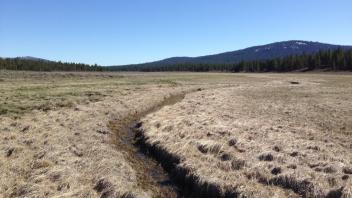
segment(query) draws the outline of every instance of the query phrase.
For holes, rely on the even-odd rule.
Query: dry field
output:
[[[159,194],[158,189],[146,189],[144,183],[138,180],[149,176],[135,169],[135,165],[129,163],[130,153],[115,147],[115,131],[110,130],[109,123],[127,123],[126,119],[133,118],[140,112],[145,111],[159,103],[171,95],[202,87],[208,87],[207,81],[212,82],[212,86],[220,86],[232,76],[224,75],[175,74],[169,75],[165,74],[93,73],[60,73],[18,72],[0,71],[0,147],[1,151],[0,160],[0,197],[98,197],[102,195],[119,197],[133,194],[137,197],[149,197],[155,194]]]
[[[244,78],[230,87],[214,89],[188,94],[183,101],[171,106],[167,106],[158,111],[151,114],[142,119],[142,126],[139,131],[144,146],[156,157],[164,161],[173,160],[173,164],[164,164],[175,177],[180,178],[179,183],[196,196],[208,197],[227,196],[266,197],[352,197],[352,76],[345,75],[264,75],[256,74],[249,77],[257,77],[256,81]]]
[[[18,72],[0,71],[0,197],[166,197],[173,196],[152,179],[144,163],[140,162],[132,145],[124,137],[130,133],[128,129],[134,121],[141,119],[138,134],[139,146],[160,161],[173,178],[185,196],[198,196],[204,193],[209,196],[286,197],[342,196],[351,198],[352,174],[352,74],[254,74],[178,73],[110,73]]]

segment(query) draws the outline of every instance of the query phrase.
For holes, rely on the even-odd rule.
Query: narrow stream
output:
[[[178,188],[169,177],[168,173],[167,173],[157,161],[145,154],[141,149],[136,143],[136,133],[134,129],[138,123],[140,119],[150,113],[157,111],[165,106],[172,105],[178,102],[182,101],[186,93],[181,93],[183,94],[172,95],[164,99],[162,102],[143,112],[142,112],[128,116],[123,120],[109,122],[110,129],[116,133],[115,142],[114,142],[118,149],[123,152],[125,157],[129,162],[129,163],[136,172],[137,176],[138,186],[147,192],[152,191],[154,195],[156,195],[159,197],[183,197],[181,192]]]

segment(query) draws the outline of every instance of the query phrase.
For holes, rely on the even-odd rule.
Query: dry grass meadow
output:
[[[174,197],[152,180],[144,163],[139,162],[131,145],[121,137],[126,135],[131,124],[140,119],[138,130],[138,140],[149,156],[158,160],[175,180],[180,189],[185,192],[185,196],[272,197],[352,197],[352,75],[340,73],[330,74],[257,74],[199,73],[108,73],[20,72],[0,71],[0,197]],[[184,95],[171,103],[165,103],[166,99],[171,99]]]

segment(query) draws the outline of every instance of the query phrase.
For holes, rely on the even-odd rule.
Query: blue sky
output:
[[[106,65],[114,65],[147,62],[174,56],[195,56],[211,54],[234,50],[261,44],[294,39],[316,41],[338,44],[352,45],[352,0],[220,0],[117,0],[0,0],[0,57],[32,56],[54,60]]]

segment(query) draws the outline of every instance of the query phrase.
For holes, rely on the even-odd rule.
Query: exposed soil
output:
[[[163,197],[181,197],[183,193],[179,189],[175,184],[173,180],[171,180],[168,173],[164,170],[159,162],[149,156],[143,148],[136,141],[137,134],[135,129],[141,126],[140,119],[149,113],[154,112],[160,109],[165,106],[172,105],[182,100],[186,93],[180,93],[182,94],[172,95],[167,97],[160,103],[142,112],[136,112],[130,115],[125,118],[124,122],[116,122],[112,121],[109,123],[109,127],[116,135],[114,144],[115,143],[118,150],[123,151],[125,157],[129,162],[132,167],[136,170],[138,185],[142,187],[143,190],[148,191],[152,191],[154,195],[157,195]]]

